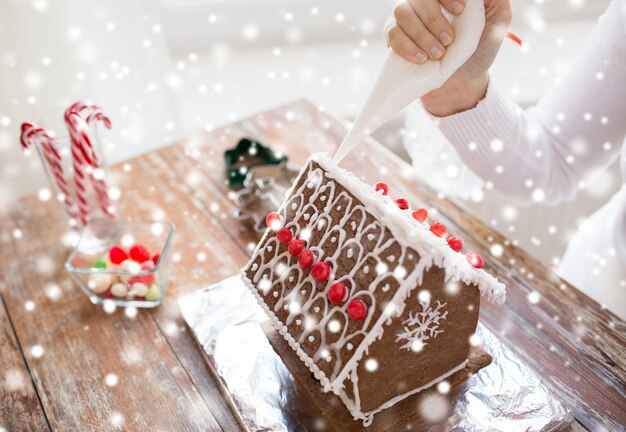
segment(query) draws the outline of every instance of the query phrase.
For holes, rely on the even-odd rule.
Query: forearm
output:
[[[571,73],[563,77],[560,85],[552,87],[535,107],[525,111],[499,94],[490,85],[484,97],[471,91],[480,87],[454,84],[428,96],[423,102],[428,111],[435,115],[441,131],[454,146],[467,165],[485,180],[492,181],[495,188],[521,201],[530,202],[540,200],[551,203],[573,197],[581,183],[586,182],[617,158],[626,133],[626,87],[622,85],[626,80],[626,47],[623,43],[626,32],[625,17],[620,14],[620,2],[614,1],[569,67]]]
[[[581,91],[579,82],[565,83],[545,97],[537,107],[526,111],[499,94],[496,89],[489,87],[485,97],[474,108],[448,116],[435,119],[440,129],[470,169],[486,181],[491,181],[496,189],[521,202],[538,202],[553,203],[573,198],[581,182],[605,167],[617,157],[624,134],[624,125],[620,122],[604,123],[599,119],[594,122],[586,121],[585,111],[597,112],[601,109],[607,110],[607,118],[620,118],[626,110],[626,105],[620,97],[611,97],[610,87],[603,91],[603,84],[594,79],[592,88]]]
[[[492,182],[495,188],[520,202],[531,202],[535,201],[556,202],[574,197],[578,184],[577,172],[567,163],[567,153],[558,143],[556,138],[546,130],[535,117],[499,95],[495,89],[489,88],[484,98],[480,100],[476,106],[445,117],[436,118],[439,128],[456,149],[469,168],[486,181]]]

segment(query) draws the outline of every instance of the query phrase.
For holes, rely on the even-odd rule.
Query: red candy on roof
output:
[[[444,224],[438,222],[434,222],[430,227],[430,231],[434,234],[439,237],[443,237],[446,233],[447,230]]]
[[[275,212],[271,212],[266,216],[265,223],[266,221],[266,226],[276,231],[282,226],[281,217]]]
[[[312,266],[315,260],[315,256],[311,250],[304,250],[299,254],[298,259],[298,260],[300,264],[303,269],[306,269]]]
[[[348,308],[348,313],[351,318],[358,321],[364,319],[367,314],[367,307],[363,301],[359,300],[354,300],[349,303]]]
[[[399,198],[394,201],[401,210],[405,210],[409,209],[409,204],[407,200],[403,198]]]
[[[337,304],[343,301],[346,297],[347,289],[345,285],[341,282],[337,282],[331,286],[328,292],[328,297],[329,301],[333,304]]]
[[[293,239],[293,235],[291,231],[288,229],[283,227],[278,230],[276,234],[277,239],[282,243],[288,243]]]
[[[314,265],[311,271],[311,276],[318,282],[323,282],[327,280],[330,276],[331,270],[328,264],[324,262],[321,262]]]
[[[288,252],[293,256],[298,256],[304,250],[305,246],[305,242],[302,240],[298,239],[294,239],[289,243],[288,248]]]
[[[376,192],[382,191],[383,196],[384,195],[388,195],[388,186],[386,183],[380,182],[376,184],[375,187]]]
[[[426,209],[422,208],[416,210],[412,213],[412,217],[418,221],[418,222],[422,223],[426,220],[427,216],[428,213]]]
[[[456,252],[460,252],[463,248],[463,241],[460,239],[455,237],[451,237],[447,239],[447,241],[448,245]]]
[[[470,264],[474,267],[478,269],[480,269],[484,267],[484,261],[480,255],[475,253],[470,252],[466,254],[466,258]]]

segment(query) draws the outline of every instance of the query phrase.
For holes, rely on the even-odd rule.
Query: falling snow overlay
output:
[[[403,321],[404,331],[396,336],[396,342],[406,341],[400,348],[417,352],[421,351],[429,339],[434,338],[444,331],[440,327],[442,321],[446,320],[448,312],[443,310],[447,303],[442,303],[438,300],[436,307],[432,308],[429,301],[420,301],[422,312],[410,312],[408,320]]]
[[[103,307],[92,306],[62,269],[63,254],[76,244],[77,232],[59,234],[58,243],[37,249],[32,246],[45,244],[33,222],[35,206],[46,213],[42,226],[62,219],[62,198],[46,177],[36,151],[23,156],[18,143],[20,123],[25,120],[41,122],[48,113],[81,98],[104,105],[116,129],[102,133],[107,164],[117,164],[108,197],[122,209],[131,203],[142,209],[144,220],[168,222],[176,213],[171,195],[188,194],[189,208],[183,210],[190,226],[203,227],[207,217],[215,224],[231,226],[229,198],[202,200],[211,184],[206,172],[222,174],[221,151],[216,147],[240,131],[265,136],[280,130],[284,139],[276,144],[296,162],[306,155],[289,155],[290,138],[332,152],[331,136],[345,133],[329,116],[352,120],[368,93],[387,49],[382,28],[395,0],[277,1],[162,0],[57,2],[50,0],[0,0],[0,211],[7,215],[0,227],[0,255],[7,256],[0,278],[0,292],[8,313],[17,324],[38,322],[60,308],[93,308],[89,325],[78,323],[75,330],[89,340],[97,340],[99,322],[117,322],[111,331],[132,331],[146,324],[146,311],[105,302]],[[589,218],[623,187],[626,149],[622,150],[622,169],[617,162],[607,166],[596,176],[574,179],[577,194],[574,200],[552,205],[552,191],[529,170],[516,180],[529,204],[523,205],[499,191],[503,183],[514,178],[515,166],[499,161],[490,165],[487,178],[481,179],[467,166],[417,103],[376,133],[374,138],[409,164],[399,172],[407,182],[429,183],[437,189],[439,199],[458,201],[499,233],[475,243],[474,232],[464,238],[467,247],[479,247],[483,258],[511,271],[531,287],[515,296],[525,307],[537,312],[538,322],[530,322],[540,336],[550,329],[543,316],[566,328],[561,310],[542,314],[558,294],[574,298],[573,286],[557,280],[552,288],[557,292],[547,292],[538,285],[553,278],[519,257],[520,248],[555,272],[572,258],[567,246],[583,248],[585,254],[569,268],[583,271],[593,292],[613,288],[626,291],[626,276],[611,286],[605,277],[618,267],[612,220]],[[599,64],[590,60],[613,40],[606,37],[593,54],[583,56],[590,68],[579,68],[573,63],[597,22],[610,0],[512,0],[514,19],[510,30],[524,39],[522,47],[505,39],[489,78],[504,98],[532,111],[551,88],[565,88],[570,76],[586,77],[599,87],[615,81],[613,57],[604,56]],[[554,110],[545,126],[532,127],[522,133],[535,143],[528,159],[539,165],[554,158],[537,144],[542,129],[552,134],[567,150],[561,161],[566,170],[577,168],[590,153],[610,158],[623,148],[623,139],[594,140],[569,137],[567,124],[602,130],[612,128],[624,118],[606,111],[607,104],[589,106],[588,100]],[[177,243],[172,251],[173,266],[194,265],[170,297],[191,287],[230,276],[236,264],[253,251],[256,242],[245,243],[234,255],[216,253],[216,239],[198,236],[187,244]],[[162,194],[145,168],[154,162],[149,152],[179,141],[180,158],[194,167],[165,181],[178,181],[176,192]],[[20,331],[17,339],[32,373],[38,374],[58,359],[59,347],[42,334]],[[11,365],[0,373],[0,390],[18,398],[31,390],[62,391],[67,386],[37,388],[50,380],[32,380],[28,371]],[[130,430],[141,420],[154,418],[153,413],[114,403],[102,407],[97,418],[109,429]],[[114,401],[131,386],[123,368],[108,365],[92,376],[92,391]],[[428,308],[441,314],[422,334],[414,334],[413,349],[430,349],[446,337],[447,313],[457,314],[449,304],[428,304]],[[606,331],[595,335],[583,309],[572,313],[575,342],[601,341],[623,326],[613,317],[601,321]],[[122,365],[137,370],[157,370],[150,353],[127,338],[114,349]],[[474,158],[486,154],[497,158],[511,153],[512,142],[502,132],[483,141],[468,140],[462,144]],[[170,342],[182,343],[188,329],[175,314],[158,317],[159,332]],[[320,108],[319,117],[303,115],[296,103],[269,115],[256,115],[297,99],[307,99]],[[382,179],[393,174],[396,164],[375,160],[377,168],[368,179]],[[33,291],[13,290],[23,268],[36,280]],[[425,319],[415,312],[403,335],[421,327]],[[423,411],[436,417],[444,411],[435,398]],[[328,332],[339,335],[345,327],[337,319],[328,323]],[[593,249],[585,239],[573,240],[580,229],[599,245]],[[244,128],[220,127],[254,115]],[[129,191],[126,179],[141,173],[143,178]],[[447,212],[428,207],[429,217],[447,218]],[[511,337],[511,328],[504,323],[497,337]],[[1,418],[0,432],[17,430]],[[448,284],[446,293],[459,292],[459,285]],[[482,344],[477,334],[470,339],[471,345]],[[400,339],[403,354],[409,340]],[[611,308],[615,303],[603,301],[601,306]],[[568,357],[565,368],[577,364]],[[439,206],[435,195],[428,205]],[[370,360],[369,368],[383,367]],[[570,274],[558,273],[571,283]],[[29,254],[14,253],[27,247]],[[559,345],[545,348],[559,352]],[[436,391],[445,395],[445,385]]]

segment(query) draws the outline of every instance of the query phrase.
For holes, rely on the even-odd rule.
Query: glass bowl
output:
[[[112,304],[117,306],[151,308],[161,305],[171,279],[171,256],[170,251],[175,229],[173,224],[158,222],[129,222],[106,220],[100,220],[88,225],[81,233],[79,241],[64,264],[66,269],[84,292],[94,304]]]

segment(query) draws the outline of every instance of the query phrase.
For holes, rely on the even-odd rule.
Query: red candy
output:
[[[288,248],[288,252],[293,256],[297,256],[304,250],[305,244],[303,240],[298,239],[294,239],[289,243]]]
[[[111,289],[110,287],[104,292],[97,295],[102,298],[108,298],[106,299],[112,298],[114,297],[111,291]]]
[[[118,265],[122,262],[128,259],[128,254],[119,246],[112,246],[110,250],[109,251],[109,258],[112,263]]]
[[[282,225],[280,215],[279,215],[275,212],[271,212],[266,216],[265,223],[266,221],[266,226],[274,230],[278,230]]]
[[[443,237],[446,233],[446,228],[444,224],[438,222],[434,222],[430,227],[430,231],[434,234],[439,237]]]
[[[321,262],[314,265],[311,271],[312,277],[318,282],[323,282],[327,280],[330,276],[331,270],[328,264],[324,262]]]
[[[342,282],[337,282],[331,286],[328,292],[328,297],[329,301],[333,304],[337,304],[341,302],[345,299],[347,291],[346,287]]]
[[[298,255],[298,260],[302,268],[306,269],[312,266],[315,260],[315,256],[311,250],[304,250]]]
[[[146,247],[140,244],[134,244],[130,249],[129,253],[130,259],[136,262],[141,263],[150,260],[150,254]]]
[[[382,191],[383,196],[384,195],[388,195],[388,185],[382,182],[380,182],[376,184],[375,187],[376,192]]]
[[[412,213],[412,217],[421,223],[425,221],[427,217],[428,213],[426,209],[422,208],[416,210]]]
[[[363,301],[359,300],[354,300],[349,303],[348,308],[348,313],[351,318],[358,321],[364,319],[367,314],[367,308]]]
[[[160,260],[160,253],[157,253],[152,256],[152,261],[155,265],[158,264],[159,258]]]
[[[143,283],[147,285],[151,285],[154,281],[154,273],[142,275],[142,274],[134,276],[129,279],[129,285],[139,282]],[[149,271],[154,269],[155,265],[151,259],[142,263],[140,267],[141,271]]]
[[[451,237],[449,238],[448,238],[447,242],[451,249],[452,249],[456,252],[460,252],[463,248],[463,241],[460,239],[455,237]]]
[[[288,229],[283,227],[284,228],[281,228],[277,231],[276,236],[281,243],[289,243],[293,238],[292,232]]]
[[[405,210],[409,209],[409,204],[407,200],[403,198],[399,198],[394,201],[401,210]]]
[[[480,269],[484,267],[484,261],[481,256],[475,253],[466,253],[466,258],[470,264],[474,267],[478,269]]]

